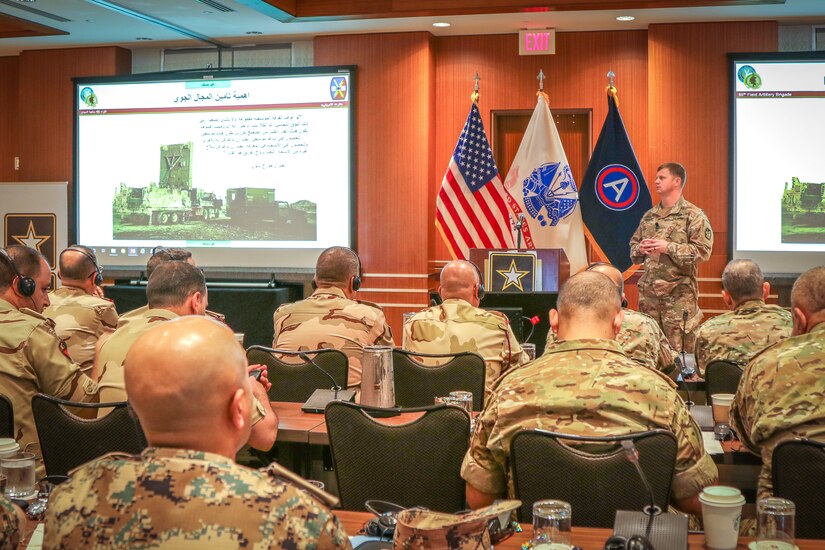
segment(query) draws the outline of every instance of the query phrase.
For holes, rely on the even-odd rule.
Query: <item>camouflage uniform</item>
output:
[[[113,303],[109,300],[90,295],[81,289],[65,286],[49,293],[50,305],[42,314],[55,322],[55,330],[59,337],[66,342],[70,355],[74,361],[78,363],[83,371],[88,373],[94,363],[95,346],[99,337],[105,332],[114,331],[118,323],[118,316]]]
[[[32,444],[39,445],[31,407],[31,399],[37,392],[73,401],[89,402],[95,400],[98,388],[96,383],[81,372],[78,366],[69,357],[66,344],[55,335],[53,321],[27,308],[18,309],[0,298],[0,379],[0,391],[11,399],[14,411],[15,438],[23,449]],[[45,475],[42,461],[38,461],[37,475]],[[38,454],[40,449],[29,449]]]
[[[109,339],[101,347],[98,360],[100,396],[100,403],[107,403],[123,401],[127,399],[124,378],[124,362],[131,347],[138,338],[146,332],[160,323],[179,317],[176,313],[165,309],[151,309],[147,307],[138,314],[131,315],[127,323],[121,325]],[[268,414],[257,398],[253,397],[254,405],[252,419],[252,425],[256,424]],[[107,408],[99,411],[97,416],[102,417],[108,414],[113,409]]]
[[[74,470],[71,480],[56,488],[50,499],[45,521],[44,548],[124,548],[137,549],[160,548],[289,548],[314,549],[351,548],[348,537],[337,519],[327,507],[336,501],[291,475],[275,463],[265,470],[252,470],[218,454],[190,450],[150,447],[140,455],[110,454]]]
[[[644,274],[639,281],[639,310],[651,316],[658,322],[674,349],[681,350],[683,319],[683,311],[688,310],[688,319],[686,324],[685,347],[687,352],[693,352],[696,331],[702,320],[703,314],[698,305],[698,264],[710,258],[713,242],[713,233],[708,220],[703,211],[680,196],[673,208],[666,208],[660,203],[645,213],[630,242],[632,262],[644,265]],[[643,255],[639,246],[642,239],[658,238],[668,241],[666,253],[655,255]]]
[[[0,550],[14,550],[18,547],[20,535],[19,528],[19,520],[15,509],[12,503],[0,492]]]
[[[560,341],[550,347],[542,357],[503,376],[477,420],[470,447],[462,466],[461,476],[477,490],[490,494],[514,494],[512,480],[508,478],[510,442],[519,429],[542,429],[574,435],[599,436],[621,435],[655,429],[667,429],[675,434],[678,446],[673,486],[673,498],[680,499],[694,495],[717,478],[717,468],[704,449],[701,432],[681,398],[659,373],[642,367],[625,355],[618,343],[612,340],[593,339]]]
[[[371,345],[394,346],[391,328],[386,322],[383,311],[380,306],[369,302],[347,299],[342,290],[334,287],[316,289],[311,296],[304,300],[280,306],[273,315],[274,327],[274,335],[273,348],[291,351],[302,351],[327,348],[339,349],[347,355],[349,362],[348,387],[354,389],[360,387],[362,348]]]
[[[744,366],[761,350],[774,343],[790,336],[792,327],[792,317],[790,312],[778,306],[765,304],[763,300],[749,300],[739,304],[734,310],[712,318],[705,322],[698,330],[695,349],[696,359],[700,374],[704,376],[706,365],[714,360],[727,360]]]
[[[134,320],[139,319],[149,310],[149,306],[145,305],[127,312],[123,314],[119,317],[117,325],[117,330],[125,326]]]
[[[460,299],[447,299],[441,304],[419,312],[404,326],[406,350],[417,353],[447,353],[470,352],[478,353],[485,361],[486,368],[485,379],[485,399],[489,395],[496,380],[510,368],[527,362],[528,358],[513,333],[506,316],[498,312],[477,308]],[[446,361],[436,359],[422,359],[425,364],[438,365]]]
[[[731,410],[731,420],[742,442],[753,452],[761,455],[763,464],[758,483],[758,499],[772,494],[771,460],[774,447],[783,440],[795,438],[807,438],[825,442],[825,401],[822,397],[825,393],[825,322],[817,324],[808,334],[790,337],[767,348],[755,356],[745,369]]]
[[[620,331],[616,338],[628,357],[653,370],[669,373],[674,367],[674,361],[677,354],[654,319],[647,315],[627,308],[623,308],[624,317]],[[551,328],[547,336],[545,353],[557,339]]]

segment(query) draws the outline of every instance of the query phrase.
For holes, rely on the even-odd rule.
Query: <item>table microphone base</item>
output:
[[[657,550],[680,550],[688,548],[688,517],[680,514],[661,513],[653,517],[648,538],[653,547]],[[618,510],[614,522],[614,535],[630,538],[635,535],[646,535],[650,517],[642,512]]]
[[[337,401],[354,402],[355,398],[355,392],[350,390],[338,390],[337,393],[333,390],[325,389],[316,389],[310,397],[301,408],[302,412],[313,413],[323,413],[327,404],[333,401]]]

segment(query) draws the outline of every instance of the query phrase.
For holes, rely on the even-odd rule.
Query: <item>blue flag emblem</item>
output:
[[[596,196],[603,206],[613,211],[623,211],[632,207],[639,197],[639,180],[634,172],[629,168],[620,164],[611,164],[604,167],[598,174],[596,180]]]
[[[522,186],[524,198],[524,202],[527,212],[543,226],[554,226],[573,212],[578,202],[578,193],[568,164],[560,168],[560,163],[545,163],[537,168],[523,182]]]

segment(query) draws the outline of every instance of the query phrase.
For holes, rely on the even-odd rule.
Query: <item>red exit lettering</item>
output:
[[[531,32],[525,34],[525,49],[528,51],[545,51],[549,49],[550,33],[544,32]]]

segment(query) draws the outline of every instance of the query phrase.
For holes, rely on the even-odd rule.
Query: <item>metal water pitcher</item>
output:
[[[363,348],[361,390],[360,403],[364,405],[387,408],[395,406],[394,379],[392,353],[393,348],[388,346],[367,346]]]

